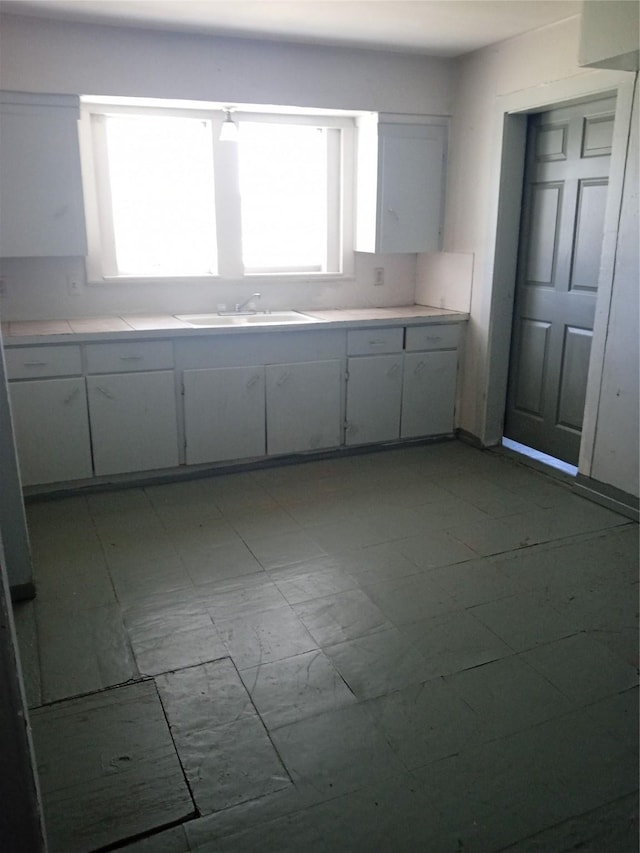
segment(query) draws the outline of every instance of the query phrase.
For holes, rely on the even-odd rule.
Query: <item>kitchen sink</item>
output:
[[[243,318],[247,323],[252,325],[286,323],[298,323],[319,322],[314,318],[295,311],[281,311],[247,316]]]
[[[295,311],[278,311],[267,313],[245,314],[229,315],[209,314],[175,315],[177,319],[196,327],[238,327],[256,325],[291,324],[320,322],[314,318]]]
[[[237,325],[238,318],[234,316],[220,316],[216,314],[209,315],[203,314],[201,315],[175,315],[177,319],[195,326],[230,326]]]

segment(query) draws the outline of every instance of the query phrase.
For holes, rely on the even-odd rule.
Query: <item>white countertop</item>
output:
[[[369,327],[401,324],[416,325],[428,322],[446,323],[467,321],[469,314],[422,305],[411,305],[383,308],[360,308],[300,311],[307,316],[314,318],[315,322],[280,324],[267,321],[264,326],[255,323],[249,327],[239,327],[193,326],[169,314],[112,316],[30,321],[10,321],[2,324],[2,333],[5,346],[52,343],[78,343],[105,340],[178,337],[258,333],[281,331]]]

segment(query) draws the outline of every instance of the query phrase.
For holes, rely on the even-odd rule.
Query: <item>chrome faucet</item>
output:
[[[235,313],[242,313],[244,308],[254,299],[260,299],[262,293],[255,292],[244,301],[236,304],[234,309]]]

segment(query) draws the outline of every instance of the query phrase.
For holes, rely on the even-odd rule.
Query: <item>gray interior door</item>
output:
[[[570,463],[577,464],[580,444],[599,272],[615,105],[612,98],[532,115],[529,121],[509,379],[504,436]]]

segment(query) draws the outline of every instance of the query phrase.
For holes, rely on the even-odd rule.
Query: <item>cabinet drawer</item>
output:
[[[406,351],[457,349],[460,333],[460,324],[432,324],[427,326],[407,327],[405,347]]]
[[[80,346],[72,346],[6,347],[5,355],[8,379],[18,379],[74,375],[82,373],[82,364]]]
[[[173,347],[171,341],[155,341],[153,342],[130,342],[99,344],[91,344],[86,347],[87,372],[91,374],[126,372],[137,372],[146,370],[173,369]]]
[[[403,328],[398,326],[393,328],[383,328],[348,331],[347,336],[347,355],[360,355],[381,354],[401,352],[403,347]]]

